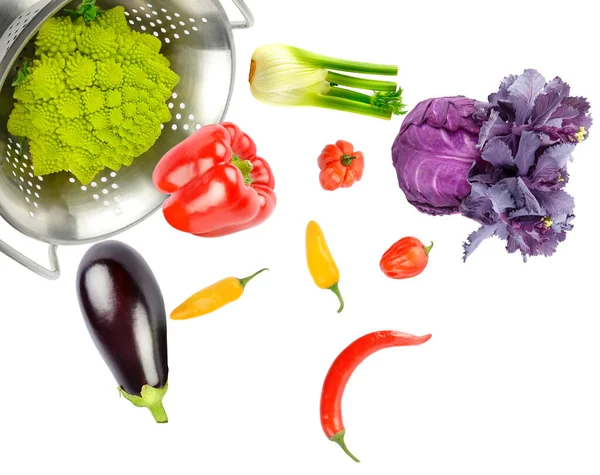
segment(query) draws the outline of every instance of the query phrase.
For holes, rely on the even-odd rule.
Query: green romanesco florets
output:
[[[114,89],[119,88],[123,82],[123,72],[122,67],[111,58],[97,63],[96,85],[103,90]]]
[[[36,139],[30,141],[30,155],[38,158],[33,162],[34,172],[35,176],[40,176],[53,173],[57,170],[64,170],[67,165],[67,157],[68,147],[64,146],[55,135],[38,135]]]
[[[83,119],[76,119],[61,124],[56,130],[56,134],[62,143],[76,148],[80,143],[82,139],[79,137],[85,137],[87,134],[87,128],[88,122]]]
[[[55,101],[41,102],[41,101],[35,104],[29,105],[29,108],[31,116],[31,124],[35,131],[41,134],[53,134],[61,124],[61,116],[58,111]]]
[[[86,113],[91,114],[105,107],[106,94],[99,88],[95,86],[87,88],[83,91],[82,96],[83,101],[86,111]]]
[[[51,18],[41,28],[35,41],[35,58],[28,66],[27,71],[14,90],[15,105],[7,123],[9,134],[29,139],[30,155],[35,175],[40,176],[70,170],[82,184],[89,184],[100,171],[107,167],[116,171],[123,166],[129,166],[138,157],[152,147],[161,134],[161,124],[171,120],[171,113],[165,102],[170,97],[180,77],[170,69],[170,61],[160,53],[161,41],[154,36],[132,30],[127,21],[124,8],[119,6],[103,12],[91,20],[79,16],[74,20],[68,16]]]
[[[67,85],[72,88],[82,89],[82,90],[93,85],[96,74],[96,62],[90,58],[79,53],[75,53],[67,62],[65,72],[67,77],[66,80]]]
[[[125,9],[121,6],[117,6],[107,11],[103,14],[97,17],[94,23],[105,28],[111,27],[117,35],[133,33],[128,24],[125,14]]]
[[[84,111],[84,107],[82,101],[80,92],[76,90],[67,90],[59,96],[56,100],[57,112],[63,117],[70,119],[74,119],[83,115]]]
[[[159,53],[160,49],[161,49],[162,45],[161,41],[155,36],[142,33],[133,30],[132,34],[132,38],[135,43],[143,45],[150,49],[152,53]]]
[[[30,75],[29,86],[36,100],[41,100],[46,101],[56,98],[65,90],[66,84],[65,82],[66,76],[64,72],[65,66],[65,61],[61,54],[59,52],[53,57],[42,55],[41,59],[33,61],[32,67],[30,69]]]
[[[44,23],[40,28],[35,42],[36,46],[36,55],[40,56],[44,54],[48,56],[53,56],[59,52],[63,54],[72,54],[77,48],[76,37],[80,32],[81,28],[73,25],[69,17],[53,17]]]
[[[122,93],[120,90],[114,89],[109,91],[108,91],[106,95],[106,107],[113,108],[120,107],[122,103]]]
[[[35,130],[31,123],[31,112],[25,104],[21,103],[16,103],[14,108],[9,118],[7,126],[13,135],[21,137],[26,137],[31,135]]]
[[[81,33],[77,38],[77,46],[79,51],[95,60],[100,60],[114,57],[117,50],[116,38],[116,34],[112,28],[105,28],[99,25],[93,25],[83,28]]]

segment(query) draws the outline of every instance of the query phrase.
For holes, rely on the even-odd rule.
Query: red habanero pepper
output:
[[[204,126],[167,152],[155,167],[152,178],[155,186],[160,192],[171,195],[163,202],[163,214],[168,223],[176,229],[202,237],[215,237],[227,235],[257,226],[266,220],[273,212],[276,206],[275,181],[267,161],[257,155],[256,145],[252,139],[231,122]]]
[[[404,237],[393,244],[382,256],[380,262],[380,268],[386,276],[395,279],[402,279],[414,277],[421,273],[427,267],[429,253],[433,246],[433,242],[428,246],[424,246],[420,240],[414,237]]]
[[[344,441],[345,429],[342,417],[342,399],[344,390],[351,375],[361,362],[374,353],[385,348],[403,346],[413,346],[423,344],[431,338],[431,334],[420,336],[395,331],[385,330],[367,334],[357,339],[341,352],[331,366],[326,376],[323,386],[320,407],[321,426],[326,436],[332,441],[338,443],[347,455],[357,462],[360,462],[347,448]]]
[[[324,190],[332,191],[341,187],[346,188],[351,186],[362,178],[364,167],[364,157],[362,152],[357,151],[355,152],[352,144],[346,141],[338,140],[335,145],[329,144],[325,146],[318,158],[318,163],[320,170],[319,178],[321,186]]]

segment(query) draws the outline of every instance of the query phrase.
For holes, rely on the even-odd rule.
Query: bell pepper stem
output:
[[[264,271],[269,270],[268,268],[264,268],[247,277],[238,279],[242,288],[245,288],[246,284],[256,276]]]
[[[162,388],[155,388],[148,385],[144,385],[141,390],[141,397],[136,395],[130,395],[121,387],[118,388],[119,393],[137,407],[144,407],[149,409],[154,418],[157,423],[168,423],[168,418],[166,412],[163,406],[162,401],[168,389],[168,383]]]
[[[345,453],[349,456],[356,462],[360,462],[360,460],[355,457],[349,450],[346,445],[344,440],[345,430],[341,430],[331,437],[330,438],[331,441],[335,442],[342,448]]]
[[[250,160],[243,160],[235,154],[232,157],[231,164],[235,166],[239,169],[242,174],[244,181],[246,185],[250,185],[253,181],[250,174],[254,167]]]
[[[432,241],[431,244],[428,246],[424,246],[424,250],[426,254],[427,255],[428,255],[434,244]]]
[[[340,313],[343,310],[344,306],[344,301],[340,292],[338,284],[340,283],[336,283],[330,287],[328,288],[338,297],[340,304],[340,306],[336,313]]]

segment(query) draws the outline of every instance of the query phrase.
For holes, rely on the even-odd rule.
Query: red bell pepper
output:
[[[153,170],[153,184],[160,192],[171,195],[163,202],[163,214],[168,223],[178,230],[205,237],[218,237],[251,228],[265,221],[273,212],[276,205],[275,184],[272,172],[267,162],[256,154],[256,146],[253,140],[232,123],[206,125],[167,152]]]

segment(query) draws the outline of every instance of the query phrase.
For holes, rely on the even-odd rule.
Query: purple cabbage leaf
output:
[[[475,163],[469,171],[468,179],[473,189],[460,205],[461,214],[480,223],[481,227],[469,236],[464,244],[464,261],[487,238],[494,236],[506,241],[506,249],[509,253],[520,252],[525,262],[529,256],[552,255],[571,229],[574,216],[574,199],[563,189],[568,181],[567,163],[572,160],[572,153],[576,145],[587,138],[592,121],[587,100],[569,96],[569,86],[558,77],[547,83],[536,70],[526,70],[522,75],[506,77],[500,85],[498,92],[490,95],[487,103],[475,103],[477,117],[488,116],[481,128],[477,148],[481,150],[481,160]]]

